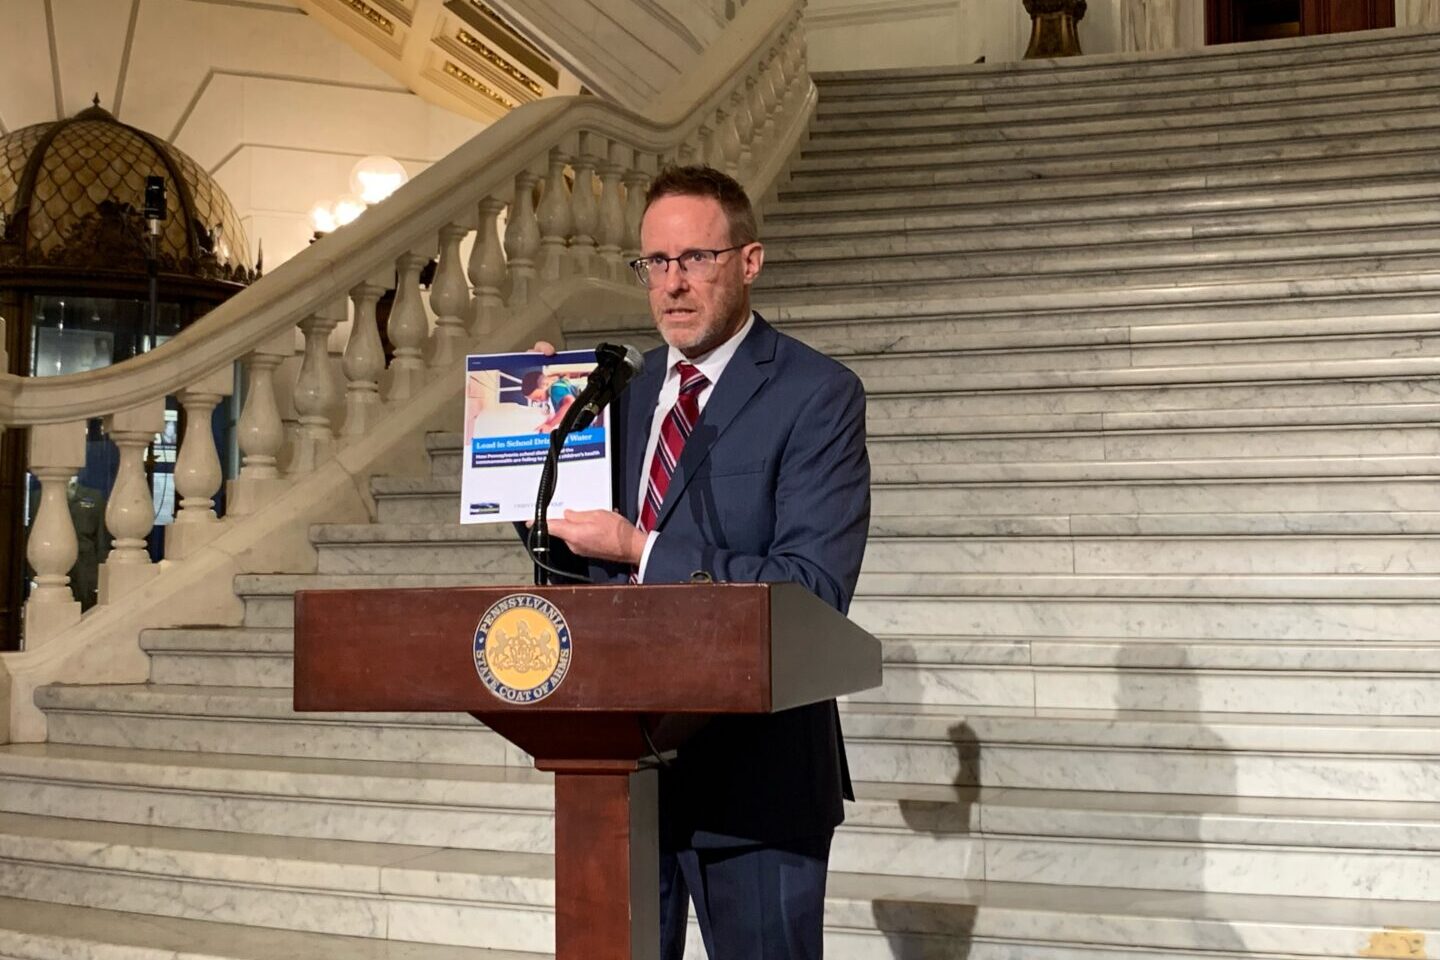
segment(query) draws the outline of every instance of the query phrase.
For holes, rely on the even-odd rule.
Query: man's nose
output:
[[[664,276],[664,288],[668,293],[688,288],[688,278],[678,262],[671,262]]]

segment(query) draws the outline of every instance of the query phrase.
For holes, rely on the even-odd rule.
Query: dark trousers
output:
[[[685,948],[688,902],[693,900],[701,935],[710,960],[821,960],[826,877],[832,833],[779,845],[682,849],[660,852],[661,960],[681,960]]]

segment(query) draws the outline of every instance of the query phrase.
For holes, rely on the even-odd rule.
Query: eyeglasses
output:
[[[688,250],[675,257],[656,255],[631,260],[629,264],[642,285],[649,287],[662,285],[669,272],[670,263],[675,263],[686,277],[706,282],[714,278],[720,254],[737,250],[750,244],[746,243],[718,250]]]

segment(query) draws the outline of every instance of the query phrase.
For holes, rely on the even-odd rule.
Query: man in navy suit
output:
[[[751,205],[739,183],[710,167],[686,167],[664,170],[651,187],[641,229],[641,257],[631,265],[648,291],[653,318],[666,344],[646,354],[645,367],[616,405],[617,511],[568,511],[549,528],[576,555],[591,559],[590,576],[598,582],[637,578],[643,584],[692,581],[797,581],[843,613],[848,609],[863,558],[869,518],[869,467],[865,444],[865,397],[859,380],[851,371],[771,327],[750,308],[750,289],[765,259]],[[831,839],[851,790],[835,702],[829,701],[766,716],[716,718],[681,749],[660,777],[662,957],[678,960],[684,948],[687,898],[693,900],[707,952],[713,960],[788,960],[820,957],[826,870]]]

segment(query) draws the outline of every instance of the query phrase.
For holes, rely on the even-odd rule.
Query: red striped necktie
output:
[[[675,365],[681,380],[679,394],[663,424],[650,466],[645,499],[639,514],[639,528],[643,533],[653,530],[671,480],[685,443],[699,417],[699,393],[708,382],[704,374],[691,364],[681,361]]]

